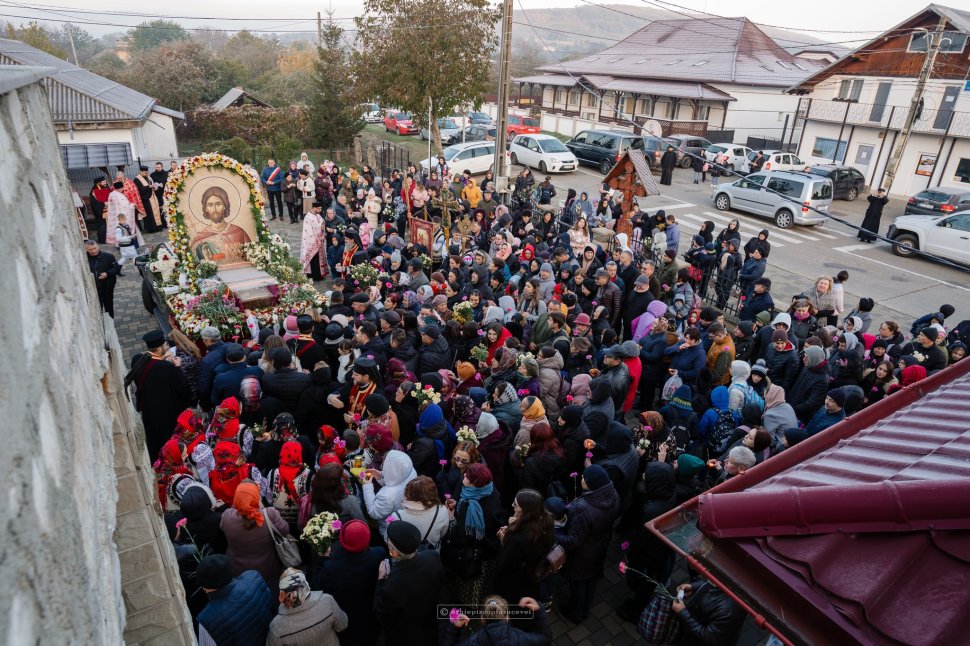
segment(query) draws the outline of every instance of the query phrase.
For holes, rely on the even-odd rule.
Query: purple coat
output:
[[[637,341],[651,332],[654,322],[659,318],[663,317],[667,310],[667,306],[663,301],[657,300],[652,300],[647,307],[647,311],[642,314],[632,321],[631,326],[633,330],[632,340]]]

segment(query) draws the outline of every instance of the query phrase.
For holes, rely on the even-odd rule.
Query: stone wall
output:
[[[5,216],[0,232],[0,289],[5,301],[0,310],[0,352],[7,358],[0,374],[0,402],[5,428],[0,464],[6,490],[0,508],[5,527],[0,544],[0,632],[9,644],[59,643],[98,644],[142,643],[189,644],[193,640],[174,561],[151,488],[146,451],[132,434],[134,415],[122,389],[123,368],[113,324],[100,310],[81,240],[42,81],[45,69],[0,66],[0,210]]]

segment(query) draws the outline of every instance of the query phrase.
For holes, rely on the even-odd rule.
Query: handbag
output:
[[[297,541],[294,537],[288,535],[284,536],[278,532],[269,518],[266,509],[263,509],[263,515],[275,547],[276,552],[282,563],[285,567],[298,567],[302,564],[302,560],[300,556]]]
[[[645,607],[640,616],[637,626],[637,631],[649,644],[671,644],[676,642],[679,637],[681,626],[673,612],[671,601],[660,594],[655,593],[649,604]]]
[[[462,530],[453,518],[442,542],[440,551],[442,563],[457,576],[465,581],[477,578],[482,574],[483,566],[483,557],[477,542],[462,535]]]
[[[537,583],[552,575],[557,573],[563,566],[566,560],[566,554],[564,548],[557,543],[532,570],[530,574],[533,582]]]

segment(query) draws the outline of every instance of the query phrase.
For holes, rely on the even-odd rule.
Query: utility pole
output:
[[[943,39],[943,34],[947,18],[941,15],[935,30],[932,34],[927,31],[927,55],[920,73],[907,115],[900,133],[899,139],[893,149],[884,172],[885,179],[882,186],[888,195],[896,175],[898,166],[911,133],[912,127],[918,113],[926,83],[931,73]]]
[[[321,12],[317,11],[317,28],[318,44],[318,48],[322,48],[322,37],[323,39],[322,32],[323,34],[322,25],[322,17]]]
[[[74,37],[74,30],[75,28],[73,24],[69,23],[65,24],[65,29],[68,33],[73,55],[76,66],[79,66],[78,56],[77,54]]]
[[[507,124],[509,93],[512,28],[513,0],[504,0],[500,49],[498,91],[498,110],[497,114],[494,167],[494,172],[497,182],[496,190],[502,191],[508,187],[507,176],[508,170],[505,164],[505,159],[507,132]]]

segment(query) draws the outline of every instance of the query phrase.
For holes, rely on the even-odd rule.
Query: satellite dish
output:
[[[662,127],[660,123],[656,120],[652,119],[648,119],[643,123],[642,130],[646,133],[659,138],[663,137],[662,131]]]

